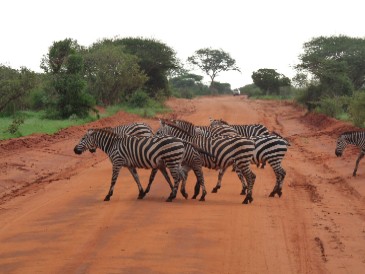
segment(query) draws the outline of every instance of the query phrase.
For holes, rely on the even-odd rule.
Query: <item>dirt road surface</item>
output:
[[[247,205],[242,204],[244,196],[239,195],[241,188],[237,175],[230,171],[225,174],[219,194],[210,193],[217,180],[217,171],[204,169],[206,185],[209,191],[205,202],[183,198],[180,193],[172,203],[164,202],[170,192],[167,184],[159,172],[149,194],[142,200],[137,200],[138,191],[131,175],[124,168],[120,174],[111,202],[102,201],[110,186],[111,164],[103,152],[74,155],[73,148],[88,128],[123,124],[135,121],[144,121],[157,130],[158,119],[146,119],[123,113],[83,126],[69,128],[52,135],[39,135],[0,142],[0,273],[365,273],[365,162],[360,163],[357,177],[351,177],[358,151],[354,148],[348,148],[341,159],[334,154],[336,138],[341,132],[356,129],[345,123],[319,115],[308,114],[302,109],[288,102],[249,100],[243,97],[224,96],[199,98],[191,100],[173,99],[167,102],[176,112],[163,116],[185,119],[199,125],[207,125],[209,116],[241,124],[260,123],[288,138],[292,143],[282,165],[287,171],[281,198],[268,198],[275,182],[274,173],[268,165],[265,169],[251,167],[257,176],[253,192],[254,202]],[[148,183],[149,170],[138,170],[144,186]],[[195,180],[191,172],[186,189],[191,197]]]

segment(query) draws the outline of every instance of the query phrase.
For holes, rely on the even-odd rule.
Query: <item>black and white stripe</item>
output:
[[[358,147],[360,149],[360,153],[356,161],[356,163],[355,168],[353,172],[353,176],[356,176],[357,171],[360,160],[364,157],[365,153],[365,131],[352,131],[350,132],[345,132],[340,135],[337,140],[336,148],[335,153],[337,157],[341,157],[344,151],[348,144],[354,145]]]
[[[140,137],[116,134],[107,130],[99,129],[90,129],[81,139],[79,143],[75,146],[74,151],[76,154],[80,154],[87,150],[94,150],[98,147],[105,152],[109,157],[113,166],[111,184],[109,191],[104,200],[108,202],[113,194],[114,187],[121,168],[124,166],[128,168],[137,184],[139,190],[139,194],[138,198],[142,199],[145,194],[139,180],[136,168],[159,169],[164,173],[167,167],[174,180],[174,187],[167,201],[171,201],[175,198],[179,183],[184,176],[181,167],[185,152],[185,148],[183,143],[180,139],[173,137]]]
[[[126,125],[121,125],[114,127],[108,127],[103,129],[109,130],[117,134],[122,135],[138,136],[145,137],[150,137],[154,134],[152,129],[148,124],[141,122],[134,122],[136,123],[124,124]]]
[[[210,118],[210,126],[228,125],[232,127],[235,130],[241,135],[248,138],[253,137],[269,134],[268,130],[264,125],[260,124],[236,125],[238,124],[229,124],[225,121],[221,119],[217,120]]]
[[[210,169],[219,169],[218,184],[220,185],[224,173],[228,167],[234,165],[241,182],[244,181],[243,177],[247,180],[248,186],[247,194],[243,203],[253,202],[252,193],[253,185],[256,177],[250,168],[250,162],[251,162],[254,150],[254,141],[241,137],[219,136],[213,137],[197,136],[193,136],[173,123],[165,122],[163,126],[157,131],[157,134],[166,134],[175,136],[195,145],[204,151],[209,153],[214,157],[204,154],[201,155],[202,165]],[[199,194],[199,185],[196,184],[194,196]]]

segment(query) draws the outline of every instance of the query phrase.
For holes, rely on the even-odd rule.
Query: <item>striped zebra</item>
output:
[[[355,168],[353,172],[353,176],[356,176],[357,171],[360,160],[364,157],[365,153],[365,131],[353,131],[349,132],[345,132],[340,135],[337,140],[336,148],[335,153],[337,157],[341,157],[344,151],[348,144],[354,145],[360,148],[360,153],[356,161],[356,163]]]
[[[282,188],[286,172],[281,165],[283,159],[290,145],[288,141],[277,133],[271,134],[265,134],[257,136],[251,136],[250,139],[254,141],[255,145],[255,149],[253,157],[251,162],[258,166],[261,164],[262,168],[267,162],[271,166],[275,174],[276,178],[276,182],[274,188],[268,197],[274,197],[276,193],[280,198],[282,194]],[[243,180],[241,194],[243,195],[246,193],[247,187],[246,183]],[[221,186],[218,182],[217,185],[213,188],[212,192],[216,193]],[[207,132],[205,132],[205,135],[212,134],[215,132],[212,129],[209,133],[209,127]],[[238,131],[238,127],[233,130]],[[216,126],[211,128],[219,127],[219,125]],[[223,124],[222,126],[228,126]]]
[[[219,136],[213,137],[197,136],[193,136],[175,124],[170,122],[164,121],[162,127],[159,128],[156,134],[166,134],[175,136],[195,145],[203,150],[208,152],[214,157],[204,154],[201,155],[202,163],[203,166],[210,169],[219,169],[218,183],[220,183],[225,172],[228,167],[234,165],[237,174],[242,183],[246,179],[248,186],[247,194],[243,202],[245,204],[253,201],[252,194],[252,190],[256,176],[250,169],[250,164],[254,150],[254,141],[241,137]],[[194,196],[199,195],[199,185],[196,183]],[[185,180],[182,184],[182,188],[186,187],[184,186]]]
[[[121,125],[114,127],[105,127],[104,129],[108,130],[120,135],[140,136],[141,137],[150,137],[154,135],[152,128],[147,124],[142,122],[136,122],[128,124],[122,125]]]
[[[268,130],[264,125],[260,124],[239,125],[235,124],[229,124],[225,121],[221,119],[217,120],[210,117],[209,118],[211,127],[212,126],[224,125],[228,125],[230,126],[234,129],[241,135],[248,138],[258,136],[270,134]]]
[[[81,154],[86,150],[94,151],[97,147],[105,152],[109,157],[113,166],[111,184],[109,191],[104,200],[108,202],[113,194],[114,187],[118,177],[120,170],[123,166],[128,168],[137,184],[139,191],[139,199],[143,198],[145,194],[141,185],[136,168],[159,169],[162,173],[166,173],[166,166],[170,171],[170,173],[174,180],[174,187],[167,201],[170,202],[175,198],[180,181],[184,175],[181,169],[181,164],[184,156],[185,150],[183,142],[179,139],[174,137],[142,137],[123,135],[119,135],[104,129],[90,129],[81,139],[79,143],[75,146],[74,151],[77,154]]]

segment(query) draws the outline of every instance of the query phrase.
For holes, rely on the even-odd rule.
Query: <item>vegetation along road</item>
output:
[[[122,168],[113,196],[109,202],[102,201],[110,188],[111,164],[102,151],[74,155],[73,148],[88,128],[110,126],[140,121],[150,124],[155,131],[158,127],[158,119],[146,119],[120,112],[114,116],[85,125],[68,128],[53,135],[34,135],[0,142],[0,243],[0,273],[363,273],[365,265],[365,166],[361,161],[357,176],[351,176],[359,150],[348,147],[341,159],[335,156],[336,140],[339,134],[357,128],[322,115],[308,114],[302,109],[288,102],[249,100],[242,96],[224,96],[193,99],[172,99],[167,102],[175,112],[164,116],[188,120],[198,125],[208,125],[209,117],[222,118],[232,123],[240,124],[263,123],[271,131],[276,131],[289,140],[291,144],[282,164],[287,173],[284,183],[282,197],[268,198],[275,182],[275,177],[270,165],[262,169],[251,166],[257,177],[253,190],[254,201],[250,204],[242,204],[244,197],[240,195],[241,186],[235,172],[227,171],[218,194],[210,192],[217,182],[218,171],[203,169],[208,193],[205,202],[183,198],[180,193],[172,203],[165,203],[170,191],[162,175],[158,174],[149,194],[142,200],[137,200],[138,190],[129,172]],[[145,188],[151,171],[138,170],[142,183]],[[186,190],[192,197],[195,177],[190,173]]]

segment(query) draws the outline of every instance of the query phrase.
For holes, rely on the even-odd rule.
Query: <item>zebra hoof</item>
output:
[[[172,198],[169,197],[166,201],[167,202],[172,202]]]
[[[202,197],[198,200],[201,201],[205,201],[205,197]]]
[[[274,197],[275,196],[275,192],[274,191],[270,193],[269,196],[270,197]]]
[[[241,193],[239,194],[242,195],[246,195],[246,189],[242,189]]]
[[[182,193],[182,194],[185,199],[188,199],[188,194],[185,192]]]
[[[110,201],[110,196],[106,196],[104,199],[104,201]]]
[[[279,197],[279,199],[282,195],[282,191],[278,191],[277,193]]]
[[[353,177],[356,177],[356,172],[354,172],[353,175]]]
[[[212,191],[212,193],[217,193],[218,192],[218,188],[213,188]]]
[[[242,203],[245,204],[252,203],[253,202],[253,198],[250,196],[246,196],[246,197]]]
[[[194,194],[191,199],[196,199],[197,195],[195,194]]]

